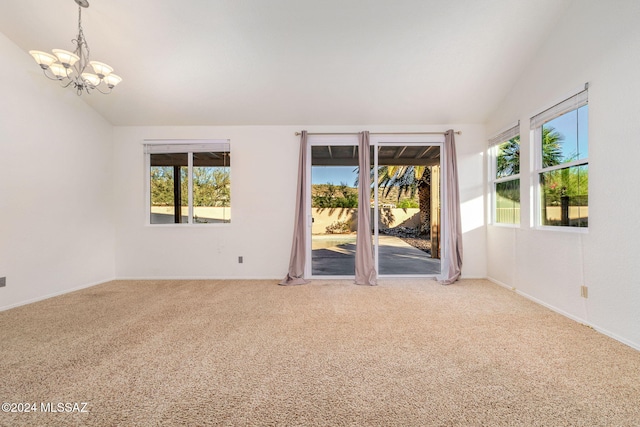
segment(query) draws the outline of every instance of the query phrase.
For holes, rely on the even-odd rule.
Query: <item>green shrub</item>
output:
[[[345,184],[338,186],[331,184],[313,185],[312,202],[312,208],[358,208],[358,196],[357,189],[350,187]]]
[[[402,209],[415,208],[419,208],[419,204],[418,201],[411,199],[404,199],[397,203],[397,207]]]

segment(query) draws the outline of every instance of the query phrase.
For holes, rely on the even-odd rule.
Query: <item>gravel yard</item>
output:
[[[386,229],[381,229],[379,233],[383,234],[397,237],[410,245],[420,250],[430,254],[431,246],[431,242],[429,238],[423,236],[419,236],[415,229],[411,228],[403,227],[398,227],[394,228]]]

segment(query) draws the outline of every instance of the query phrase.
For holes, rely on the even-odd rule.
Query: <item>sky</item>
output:
[[[564,161],[588,158],[588,104],[576,110],[570,112],[552,120],[545,124],[544,127],[552,127],[564,136],[564,141],[561,145]],[[580,155],[576,158],[574,158],[577,152]]]
[[[312,184],[330,184],[339,185],[345,182],[348,186],[353,187],[357,175],[355,171],[356,167],[354,166],[312,166]]]

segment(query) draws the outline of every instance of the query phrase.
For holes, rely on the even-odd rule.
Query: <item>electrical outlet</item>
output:
[[[238,263],[242,264],[243,262],[243,256],[239,256],[238,259]]]
[[[0,287],[2,287],[6,286],[6,277],[0,277]]]
[[[582,287],[581,285],[581,297],[586,298],[588,298],[588,287],[583,285]]]

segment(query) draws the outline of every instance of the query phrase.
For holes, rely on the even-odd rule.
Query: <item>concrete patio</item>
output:
[[[399,238],[392,236],[379,235],[379,275],[434,275],[440,273],[440,260],[431,258],[429,254],[410,245]],[[312,250],[312,276],[353,276],[355,269],[355,243],[346,242]]]

